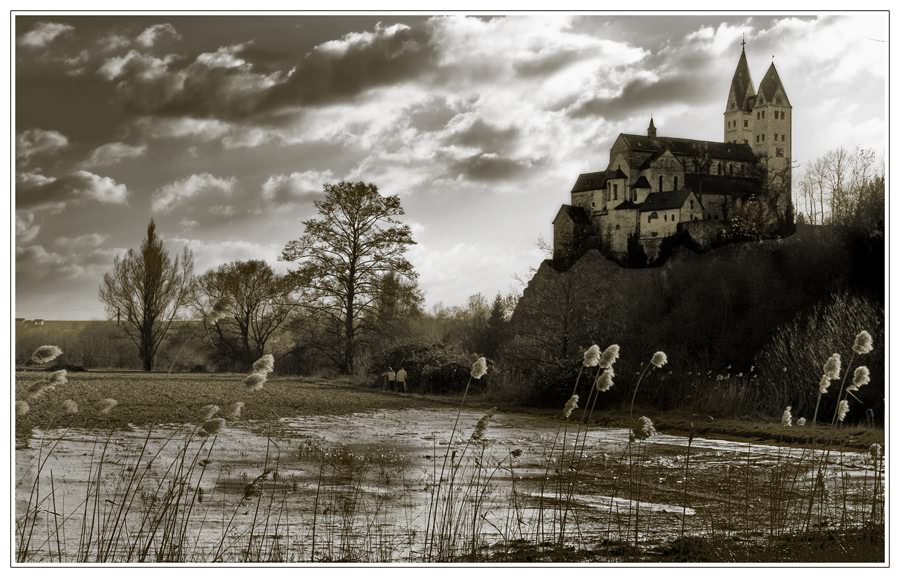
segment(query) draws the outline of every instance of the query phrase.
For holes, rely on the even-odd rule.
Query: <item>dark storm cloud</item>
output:
[[[346,34],[339,39],[319,44],[294,63],[290,69],[273,69],[278,53],[254,48],[252,43],[219,48],[215,53],[203,53],[193,60],[171,55],[159,56],[132,50],[125,55],[110,58],[98,69],[101,75],[114,82],[127,109],[142,114],[240,119],[264,114],[284,107],[321,105],[348,100],[367,90],[418,78],[434,64],[435,54],[428,26],[376,25],[373,31]],[[263,58],[261,66],[257,68],[255,58]]]
[[[488,123],[481,119],[477,119],[468,126],[454,133],[447,138],[447,143],[480,149],[483,153],[498,153],[508,151],[517,143],[520,132],[516,127],[501,128]]]
[[[618,120],[628,117],[632,112],[652,110],[653,106],[695,105],[703,101],[716,99],[719,95],[709,95],[707,84],[695,78],[679,76],[664,78],[654,82],[643,78],[637,78],[626,84],[620,94],[609,98],[593,98],[574,105],[565,112],[573,118],[600,117],[610,120]]]
[[[496,182],[520,176],[524,173],[535,168],[532,163],[497,156],[489,154],[478,154],[451,163],[447,170],[449,177],[455,177],[460,174],[473,181]]]

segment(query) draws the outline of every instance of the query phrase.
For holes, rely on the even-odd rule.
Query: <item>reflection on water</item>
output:
[[[629,446],[627,430],[592,429],[575,444],[577,425],[529,415],[500,413],[492,418],[483,440],[469,440],[481,412],[463,411],[453,448],[446,447],[456,411],[407,409],[334,416],[287,418],[272,423],[242,422],[229,425],[214,438],[200,438],[191,426],[173,424],[113,433],[54,429],[17,440],[16,459],[17,550],[27,541],[27,558],[33,561],[120,560],[249,561],[414,561],[455,558],[491,545],[516,541],[557,542],[562,528],[565,543],[579,547],[630,543],[636,540],[644,547],[678,538],[684,523],[687,533],[730,532],[765,526],[773,511],[766,502],[785,501],[783,519],[804,503],[803,496],[834,483],[862,485],[855,499],[832,505],[824,492],[804,525],[863,521],[871,499],[874,469],[863,454],[816,451],[694,438],[688,469],[685,461],[687,438],[663,435]],[[24,512],[37,512],[26,532],[22,523]],[[434,509],[432,496],[439,478],[442,498]],[[795,521],[776,518],[781,527],[797,529]],[[815,461],[828,464],[820,477],[813,466]]]

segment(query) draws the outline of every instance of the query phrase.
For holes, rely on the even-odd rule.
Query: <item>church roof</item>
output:
[[[602,189],[606,188],[607,179],[611,178],[612,171],[607,170],[598,172],[584,173],[579,175],[571,192],[574,193]]]
[[[756,179],[744,177],[738,177],[721,175],[695,174],[685,174],[685,185],[697,194],[714,194],[736,196],[743,196],[754,193],[760,192],[760,184]]]
[[[635,203],[631,200],[627,200],[614,207],[614,210],[640,210],[643,204]]]
[[[553,221],[554,224],[563,213],[571,219],[573,223],[580,225],[590,225],[590,220],[586,211],[581,207],[563,204],[557,214]]]
[[[674,155],[691,156],[702,156],[707,155],[711,158],[716,159],[749,162],[755,162],[757,159],[749,144],[737,143],[729,143],[670,137],[649,137],[645,135],[626,134],[622,133],[620,137],[630,151],[657,153],[663,153],[667,147]]]
[[[780,78],[775,67],[774,62],[772,62],[761,83],[759,89],[759,94],[763,96],[766,102],[771,103],[779,89],[783,95],[787,106],[791,106]]]
[[[646,177],[642,175],[638,179],[633,185],[632,183],[632,188],[651,188],[650,184]]]
[[[745,53],[743,49],[731,83],[728,99],[729,107],[733,99],[736,103],[738,109],[749,110],[748,98],[754,96],[756,92],[754,88]]]
[[[649,194],[640,207],[642,212],[675,209],[681,208],[692,192],[690,189],[684,188],[677,191],[673,191],[657,192]]]

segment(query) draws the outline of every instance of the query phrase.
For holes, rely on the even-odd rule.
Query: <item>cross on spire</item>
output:
[[[743,51],[746,44],[745,38],[744,37],[744,33],[742,33],[742,41],[741,43],[742,47],[742,51]]]

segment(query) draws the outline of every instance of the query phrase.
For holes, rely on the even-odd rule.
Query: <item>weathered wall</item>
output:
[[[553,242],[554,254],[554,258],[560,258],[573,254],[575,249],[575,231],[576,227],[570,218],[564,214],[560,214],[553,224],[554,236]]]

